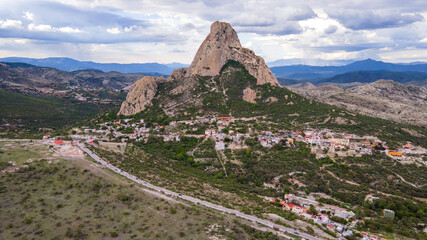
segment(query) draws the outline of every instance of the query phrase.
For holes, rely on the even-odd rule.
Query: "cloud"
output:
[[[97,56],[103,61],[116,59],[126,61],[141,59],[155,61],[161,58],[163,63],[173,56],[173,61],[190,62],[198,47],[208,33],[210,24],[216,20],[229,22],[236,30],[243,45],[249,46],[269,62],[281,58],[317,58],[326,59],[392,56],[399,56],[393,53],[412,48],[420,51],[427,48],[427,24],[424,20],[427,16],[427,1],[411,1],[404,4],[398,0],[359,0],[347,1],[307,0],[303,1],[285,0],[215,0],[113,0],[0,0],[0,41],[9,39],[8,44],[0,54],[25,55],[29,51],[21,51],[24,45],[41,49],[30,54],[39,54],[41,58],[56,52],[81,59],[89,58],[95,61]],[[131,58],[132,53],[139,57]],[[51,46],[51,50],[44,46]],[[61,47],[68,50],[61,51]],[[18,54],[12,54],[15,50]]]
[[[300,25],[296,22],[288,22],[285,24],[278,25],[264,26],[236,26],[235,29],[239,32],[255,33],[260,34],[265,34],[282,35],[297,34],[302,32],[302,29]]]
[[[420,21],[424,21],[424,17],[419,13],[400,13],[396,12],[392,13],[379,14],[372,11],[343,10],[330,10],[326,13],[332,18],[337,20],[346,27],[353,30],[377,29],[384,28],[392,28],[405,26]]]
[[[4,20],[0,20],[0,29],[17,29],[22,28],[22,22],[18,20],[13,20],[8,19]]]
[[[115,27],[113,28],[112,28],[105,30],[109,33],[114,34],[118,34],[122,32],[118,29],[120,28]]]
[[[28,11],[25,11],[23,17],[24,18],[31,21],[34,21],[34,14]]]
[[[324,33],[328,34],[332,34],[336,32],[338,28],[336,25],[331,25],[325,29],[324,32]]]

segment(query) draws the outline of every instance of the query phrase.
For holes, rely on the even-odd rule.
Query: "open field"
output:
[[[45,158],[50,159],[56,155],[45,145],[38,141],[33,142],[0,142],[0,170],[2,170],[8,166],[14,166],[18,167],[23,165],[28,162],[41,159],[41,158]]]
[[[187,204],[183,204],[171,199],[167,200],[157,197],[144,191],[139,187],[115,175],[84,159],[64,160],[58,158],[56,162],[43,160],[29,163],[29,167],[21,169],[12,173],[0,173],[0,180],[0,239],[251,239],[280,239],[271,233],[260,232],[240,223],[232,217],[224,216],[209,210]],[[12,151],[8,156],[12,158],[20,156],[17,152]],[[30,146],[22,152],[38,152]]]

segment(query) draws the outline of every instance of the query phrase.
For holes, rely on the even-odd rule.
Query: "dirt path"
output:
[[[356,183],[355,182],[343,179],[340,178],[335,175],[331,171],[327,170],[328,173],[332,176],[338,180],[343,181],[349,184],[357,186],[360,186],[360,184]]]
[[[397,176],[404,182],[416,188],[424,187],[422,186],[424,185],[420,186],[419,186],[410,182],[406,181],[403,177],[396,173],[395,172],[396,176]]]
[[[221,164],[223,168],[225,175],[226,176],[228,177],[225,166],[222,160],[225,156],[222,151],[220,152],[216,150],[215,151],[218,157],[218,160]]]

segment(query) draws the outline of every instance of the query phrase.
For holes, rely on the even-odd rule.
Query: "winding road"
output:
[[[315,240],[321,239],[305,233],[301,232],[300,231],[275,224],[273,222],[266,220],[250,215],[242,213],[236,210],[231,209],[202,200],[189,196],[174,192],[164,188],[153,185],[145,181],[140,179],[135,176],[124,171],[110,164],[103,160],[89,149],[85,147],[83,143],[76,144],[80,149],[86,153],[94,160],[102,165],[119,174],[143,186],[148,188],[159,192],[166,195],[182,199],[191,202],[195,204],[199,204],[212,209],[237,216],[255,223],[261,224],[278,231],[295,235],[300,237],[304,239]]]

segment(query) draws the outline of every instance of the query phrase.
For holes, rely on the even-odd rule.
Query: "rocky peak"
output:
[[[236,32],[229,23],[216,21],[211,26],[210,32],[199,48],[191,64],[184,75],[188,77],[196,75],[205,76],[214,76],[218,74],[225,63],[229,60],[234,60],[243,64],[250,74],[257,79],[257,84],[262,84],[269,83],[273,85],[280,86],[276,78],[267,66],[263,58],[256,55],[252,50],[242,47]]]
[[[129,93],[127,95],[126,100],[122,103],[121,108],[118,115],[124,115],[126,116],[133,115],[146,109],[146,107],[151,106],[152,102],[151,102],[155,95],[157,90],[158,83],[164,81],[163,77],[156,78],[152,76],[145,76],[139,80],[134,83],[130,89]]]

